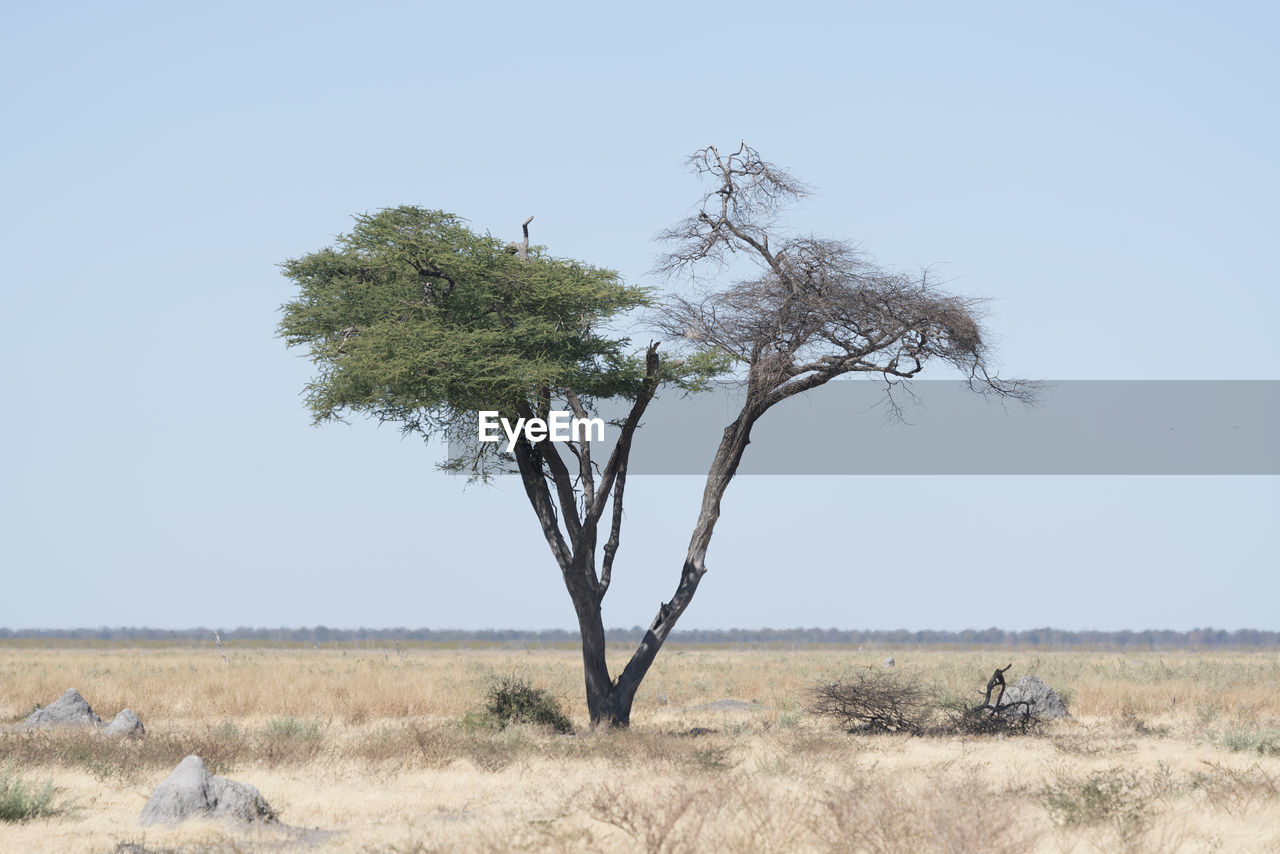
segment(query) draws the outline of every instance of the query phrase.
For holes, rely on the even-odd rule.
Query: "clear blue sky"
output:
[[[699,146],[746,141],[820,191],[790,218],[795,227],[856,240],[888,266],[938,265],[957,290],[991,296],[1000,363],[1009,374],[1056,379],[1277,379],[1276,317],[1280,314],[1277,5],[1225,4],[687,4],[245,4],[20,4],[7,10],[0,40],[4,407],[0,625],[573,627],[573,610],[517,483],[472,489],[433,470],[439,451],[366,423],[312,429],[299,396],[310,365],[273,336],[278,306],[292,296],[276,262],[326,246],[355,213],[408,202],[458,212],[479,229],[514,238],[531,213],[535,241],[647,283],[657,230],[688,213],[699,189],[680,161]],[[849,627],[1278,628],[1277,478],[757,478],[732,485],[701,589],[681,627]],[[635,478],[606,624],[645,624],[673,589],[701,490],[697,478]]]

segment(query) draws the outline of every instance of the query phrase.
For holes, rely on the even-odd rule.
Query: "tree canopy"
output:
[[[525,254],[489,235],[476,234],[459,217],[442,211],[405,206],[355,216],[355,227],[328,248],[282,263],[283,273],[299,286],[299,297],[283,306],[279,332],[289,345],[307,347],[318,371],[306,388],[307,402],[317,423],[357,412],[425,434],[468,435],[474,440],[476,411],[489,409],[513,416],[523,403],[539,399],[548,390],[573,389],[580,398],[636,397],[646,374],[644,357],[628,352],[629,338],[608,334],[604,327],[611,318],[651,303],[650,289],[624,283],[616,271],[552,257],[535,245]]]

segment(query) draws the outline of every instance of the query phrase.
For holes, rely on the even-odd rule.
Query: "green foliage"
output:
[[[283,273],[300,287],[299,297],[283,306],[279,332],[289,346],[306,346],[318,372],[307,388],[307,401],[318,423],[357,411],[429,435],[474,426],[478,409],[496,410],[514,419],[516,404],[536,398],[540,388],[572,388],[582,397],[607,397],[636,391],[643,376],[643,360],[627,353],[628,339],[603,336],[599,328],[615,315],[649,303],[647,289],[625,285],[614,271],[551,258],[534,246],[526,263],[493,237],[473,233],[453,214],[405,206],[357,216],[353,232],[339,236],[334,246],[282,263]]]
[[[1271,728],[1267,729],[1236,729],[1225,732],[1223,736],[1223,743],[1226,748],[1234,752],[1243,752],[1256,753],[1263,756],[1280,756],[1280,729]]]
[[[513,676],[496,677],[486,691],[485,716],[493,725],[503,728],[512,723],[526,723],[547,726],[560,733],[569,733],[573,731],[572,723],[564,713],[559,700],[546,690],[532,686],[527,680]]]
[[[291,716],[282,718],[273,718],[267,724],[265,732],[268,737],[283,739],[312,740],[319,739],[322,735],[319,721],[302,721]]]
[[[476,412],[495,411],[515,422],[518,406],[571,389],[589,408],[595,399],[636,397],[646,376],[643,354],[633,352],[629,338],[608,335],[607,325],[625,313],[651,304],[650,289],[625,284],[615,271],[551,257],[540,247],[531,247],[526,261],[493,236],[475,234],[453,213],[404,206],[356,216],[354,230],[337,237],[334,245],[282,264],[283,274],[299,286],[298,298],[283,305],[278,332],[290,347],[306,347],[317,372],[306,388],[307,403],[317,423],[359,413],[400,425],[404,431],[464,440],[472,452],[448,468],[468,468],[483,477],[499,445],[476,443]],[[707,352],[661,364],[660,381],[694,392],[729,365],[723,353]]]
[[[49,815],[55,812],[51,807],[54,791],[52,781],[48,781],[40,786],[32,786],[24,781],[21,774],[10,768],[0,769],[0,821],[11,822],[18,822]]]
[[[303,721],[290,716],[273,718],[269,721],[259,737],[254,739],[253,748],[259,759],[273,766],[307,761],[318,755],[324,747],[324,733],[319,721]]]

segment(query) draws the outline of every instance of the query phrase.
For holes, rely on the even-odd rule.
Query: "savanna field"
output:
[[[105,720],[128,706],[142,718],[148,734],[137,740],[103,738],[98,732],[0,730],[0,812],[16,792],[47,795],[41,808],[0,821],[0,852],[12,852],[425,852],[569,851],[574,852],[1280,852],[1280,652],[1140,652],[875,649],[827,646],[805,649],[667,647],[639,692],[630,729],[589,732],[582,698],[580,653],[573,649],[400,647],[275,648],[118,645],[73,648],[13,642],[0,647],[0,723],[12,725],[74,686]],[[978,703],[993,669],[1011,663],[1010,682],[1032,672],[1061,692],[1073,717],[1044,724],[1028,735],[847,734],[835,722],[808,712],[810,689],[864,667],[878,668],[888,654],[895,657],[894,676],[927,685],[934,694]],[[200,755],[212,772],[255,785],[280,816],[281,825],[247,829],[210,821],[144,828],[137,818],[151,792],[189,752]],[[505,676],[525,680],[559,697],[576,730],[571,736],[526,723],[498,728],[482,714],[488,687]],[[747,701],[745,709],[695,708],[724,699]]]

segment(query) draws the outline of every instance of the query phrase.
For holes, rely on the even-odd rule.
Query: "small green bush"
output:
[[[569,733],[573,731],[572,723],[563,711],[559,700],[546,690],[532,686],[527,680],[513,676],[496,677],[486,690],[485,717],[500,729],[512,723],[526,723],[551,727],[557,733]]]
[[[1263,756],[1280,755],[1280,729],[1239,729],[1226,731],[1223,736],[1223,743],[1226,748],[1234,752],[1243,752],[1256,753]]]
[[[0,769],[0,821],[18,822],[49,815],[55,812],[51,807],[54,791],[51,779],[40,786],[32,786],[24,781],[21,774],[11,769]]]
[[[319,721],[303,721],[291,716],[271,719],[258,737],[253,739],[254,749],[258,759],[272,766],[310,761],[320,753],[324,745],[324,732]]]
[[[285,739],[313,740],[320,738],[322,734],[320,725],[318,721],[303,721],[290,716],[288,717],[271,719],[266,726],[266,733],[269,737]]]

